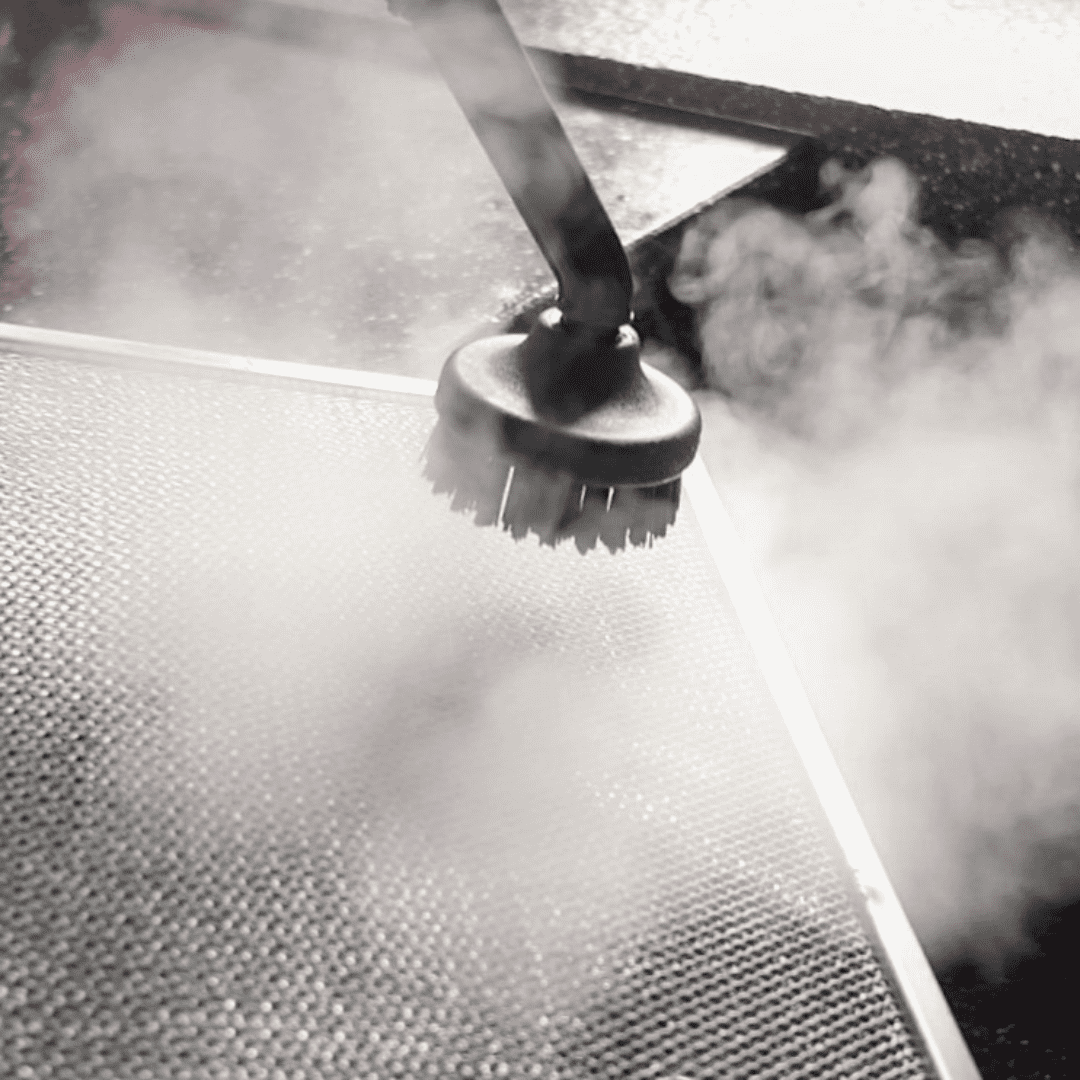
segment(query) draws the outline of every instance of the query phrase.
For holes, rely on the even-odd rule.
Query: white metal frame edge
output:
[[[320,366],[307,363],[258,358],[171,346],[0,322],[0,348],[52,356],[99,360],[105,363],[129,362],[135,364],[191,365],[202,368],[290,379],[381,392],[428,396],[434,395],[436,383],[432,380],[339,367]]]
[[[708,546],[766,682],[851,871],[871,923],[886,954],[894,978],[941,1080],[980,1080],[980,1074],[923,951],[906,916],[834,758],[764,596],[747,551],[699,455],[684,474],[683,483]]]

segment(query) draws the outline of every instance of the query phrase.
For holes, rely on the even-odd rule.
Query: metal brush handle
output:
[[[459,103],[557,279],[559,287],[559,307],[567,326],[613,332],[631,317],[632,279],[628,261],[617,235],[524,50],[496,0],[391,0],[391,10],[410,20]]]

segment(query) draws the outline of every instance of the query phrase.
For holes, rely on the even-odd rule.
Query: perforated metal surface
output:
[[[322,1077],[453,1076],[923,1077],[930,1071],[859,921],[824,828],[690,511],[655,549],[581,558],[475,528],[428,493],[417,460],[434,415],[428,403],[303,390],[281,383],[145,373],[10,355],[0,361],[2,752],[0,810],[0,1075],[18,1077]]]

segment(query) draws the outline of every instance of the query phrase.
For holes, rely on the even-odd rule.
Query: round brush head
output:
[[[438,491],[450,492],[454,509],[473,512],[478,525],[500,524],[518,540],[531,532],[550,545],[572,537],[583,552],[601,542],[611,550],[651,543],[674,522],[679,501],[680,475],[695,455],[701,431],[701,417],[691,397],[672,379],[642,363],[637,335],[629,325],[603,335],[565,327],[557,309],[549,310],[529,335],[506,335],[476,341],[457,350],[444,365],[435,400],[440,419],[425,451],[425,473]]]

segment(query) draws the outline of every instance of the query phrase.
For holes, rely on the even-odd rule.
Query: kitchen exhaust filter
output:
[[[972,1078],[975,1071],[847,798],[701,465],[690,470],[679,522],[653,549],[580,555],[476,528],[433,495],[420,475],[420,452],[435,421],[428,384],[352,372],[228,358],[8,326],[0,366],[0,754],[0,1073],[7,1077],[186,1078],[587,1077]]]

